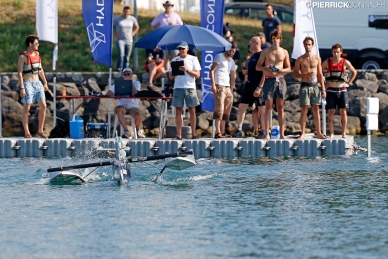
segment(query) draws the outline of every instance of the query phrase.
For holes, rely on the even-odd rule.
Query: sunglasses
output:
[[[185,50],[187,48],[178,48],[178,50]]]
[[[270,38],[275,39],[281,39],[281,37],[279,36],[273,36]]]
[[[124,73],[123,76],[131,76],[131,73]]]

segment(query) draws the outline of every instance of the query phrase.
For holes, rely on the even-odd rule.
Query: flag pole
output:
[[[111,123],[111,98],[108,98],[108,125],[107,134],[107,138],[109,138],[111,134],[110,135]],[[108,88],[109,89],[111,88],[112,72],[112,67],[110,67],[109,71]]]

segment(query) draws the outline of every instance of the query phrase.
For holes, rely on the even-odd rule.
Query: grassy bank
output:
[[[66,1],[58,1],[58,21],[59,25],[58,32],[58,54],[57,71],[61,72],[76,71],[90,72],[105,71],[110,69],[106,66],[94,62],[90,52],[87,34],[82,15],[82,0],[68,0]],[[35,24],[36,20],[35,7],[35,0],[2,0],[0,16],[0,71],[5,72],[17,71],[17,60],[20,53],[26,49],[24,41],[26,36],[32,34],[36,34]],[[251,37],[255,35],[262,30],[260,20],[251,20],[239,19],[232,17],[225,17],[225,22],[229,22],[234,37],[238,44],[243,57],[247,50],[247,43]],[[160,11],[139,9],[138,14],[138,21],[140,26],[140,30],[138,36],[140,38],[151,31],[150,24],[152,20]],[[43,64],[45,71],[52,71],[52,53],[54,44],[48,42],[40,41],[40,46],[39,51],[42,57]],[[283,32],[284,38],[283,45],[291,54],[292,44],[292,25],[283,25]],[[179,13],[185,24],[200,25],[200,18],[199,14],[186,13]],[[142,70],[145,58],[145,49],[139,49],[139,70]],[[115,2],[114,11],[115,16],[121,14],[123,6]],[[117,58],[117,50],[114,43],[113,50],[113,67],[114,69]]]

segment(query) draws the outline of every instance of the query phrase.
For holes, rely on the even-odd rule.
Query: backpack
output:
[[[70,126],[69,121],[65,121],[60,123],[52,129],[49,135],[49,138],[65,138],[70,137]]]

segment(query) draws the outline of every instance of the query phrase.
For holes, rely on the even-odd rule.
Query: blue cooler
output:
[[[108,123],[90,122],[89,121],[86,125],[87,129],[87,137],[90,138],[106,138],[107,133]]]
[[[85,138],[84,137],[84,122],[82,118],[78,114],[74,114],[72,119],[70,122],[70,138],[75,139]]]

